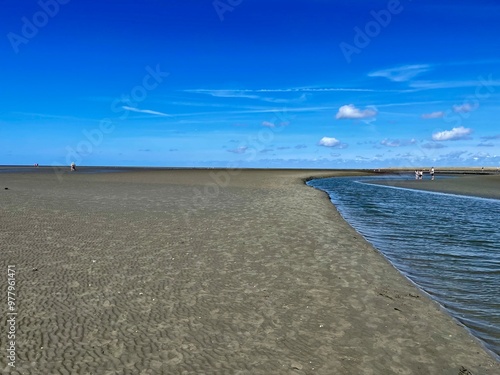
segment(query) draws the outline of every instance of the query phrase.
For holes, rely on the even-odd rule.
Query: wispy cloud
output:
[[[444,103],[444,101],[440,100],[435,100],[433,101],[424,101],[406,102],[394,103],[376,104],[376,108],[393,107],[407,106],[426,105],[431,105]]]
[[[139,109],[134,107],[126,106],[122,106],[122,108],[128,111],[134,112],[147,114],[159,116],[164,116],[168,117],[171,115],[164,113],[160,112],[146,109]]]
[[[43,113],[20,112],[12,112],[12,114],[16,115],[20,115],[24,117],[39,118],[49,119],[64,120],[69,121],[82,120],[95,121],[99,121],[95,119],[81,117],[71,116],[56,115]]]
[[[248,148],[247,146],[243,146],[233,149],[229,149],[226,151],[237,154],[241,154],[245,153]]]
[[[302,113],[324,111],[332,111],[333,108],[330,106],[315,106],[307,107],[303,106],[297,107],[286,107],[285,111],[283,107],[279,108],[262,107],[256,106],[257,107],[247,109],[239,110],[210,111],[178,113],[170,115],[172,117],[197,117],[207,115],[215,116],[218,115],[222,115],[227,116],[231,115],[254,114],[267,114],[271,113],[279,117],[283,113]],[[285,125],[287,124],[286,120],[279,125]],[[249,125],[243,124],[237,124],[240,126],[247,126]]]
[[[368,76],[373,77],[381,77],[386,78],[394,82],[405,82],[410,80],[418,75],[428,71],[431,69],[431,66],[426,64],[417,64],[415,65],[409,65],[387,69],[376,71],[368,74]]]
[[[289,98],[278,98],[260,95],[260,94],[265,93],[273,93],[290,92],[294,91],[284,91],[244,90],[191,90],[190,92],[194,93],[205,94],[212,96],[212,97],[223,98],[247,99],[258,100],[271,103],[282,103],[284,104],[299,103],[307,101],[307,97],[305,93],[302,93],[299,97]]]
[[[472,132],[472,129],[463,127],[457,127],[450,130],[443,131],[441,132],[437,132],[432,135],[432,139],[435,141],[445,141],[452,140],[467,139]]]
[[[477,146],[480,147],[492,147],[496,146],[492,143],[484,142],[479,143]]]
[[[229,98],[239,98],[256,99],[260,99],[260,96],[256,95],[250,95],[250,91],[240,90],[224,90],[186,90],[186,92],[205,94],[210,95],[214,97]]]
[[[441,89],[460,88],[473,87],[477,88],[480,87],[484,87],[483,89],[484,93],[494,91],[493,88],[500,86],[500,80],[494,80],[491,79],[482,81],[480,80],[458,81],[440,81],[442,82],[434,81],[415,81],[409,84],[410,87],[414,89],[421,90]]]
[[[260,149],[259,153],[267,153],[272,152],[275,150],[270,148],[266,148],[261,150]]]
[[[452,110],[457,113],[466,113],[474,111],[477,107],[471,105],[471,104],[467,102],[459,105],[454,105],[452,106]],[[424,119],[431,119],[442,118],[447,114],[443,111],[435,111],[437,112],[426,113],[421,116]]]
[[[416,143],[416,140],[414,139],[407,140],[395,139],[385,139],[380,142],[381,145],[389,147],[398,147],[412,145]]]
[[[421,117],[424,119],[430,119],[443,118],[445,114],[443,111],[438,111],[434,112],[421,114],[423,115]]]
[[[273,128],[276,126],[274,123],[266,121],[263,121],[262,124],[262,126],[266,127]]]
[[[457,105],[453,105],[452,109],[453,109],[454,112],[459,113],[467,113],[475,110],[477,108],[473,107],[470,103],[463,103],[465,104]]]
[[[276,123],[274,122],[267,121],[263,121],[261,125],[265,127],[272,128],[279,127],[283,127],[289,125],[289,122],[285,121]]]
[[[182,90],[185,92],[192,93],[205,94],[217,97],[224,97],[247,98],[255,99],[261,97],[251,94],[266,93],[299,93],[322,92],[373,92],[379,90],[364,88],[355,88],[333,87],[302,87],[298,88],[289,88],[267,89],[194,89]]]
[[[491,140],[500,139],[500,134],[496,134],[498,135],[486,136],[481,137],[482,140]]]
[[[437,149],[446,148],[446,146],[441,143],[429,142],[428,143],[422,144],[422,146],[420,147],[427,149]]]
[[[478,152],[476,153],[468,153],[466,156],[466,158],[471,159],[476,161],[480,160],[484,160],[496,158],[496,156],[494,156],[488,153],[482,152]]]
[[[376,109],[370,108],[362,110],[357,108],[352,104],[348,104],[350,105],[345,105],[340,107],[336,115],[336,119],[362,119],[374,117],[377,113]]]
[[[278,104],[299,104],[307,101],[309,94],[314,93],[345,92],[372,92],[372,89],[354,88],[288,88],[284,89],[200,89],[195,89],[183,90],[183,92],[191,94],[198,94],[207,95],[214,98],[229,99],[246,99]]]

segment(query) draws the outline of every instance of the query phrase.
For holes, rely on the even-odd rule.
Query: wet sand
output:
[[[495,199],[500,199],[500,175],[490,175],[486,176],[472,175],[467,175],[463,176],[457,176],[453,178],[443,178],[437,175],[433,182],[428,175],[422,180],[414,180],[410,175],[408,180],[376,181],[371,183],[404,188],[429,191],[453,194],[472,196]]]
[[[338,172],[249,170],[232,173],[211,170],[174,170],[92,174],[66,173],[58,179],[54,173],[18,174],[0,173],[0,266],[5,276],[8,265],[15,265],[18,309],[16,339],[16,369],[7,366],[5,350],[0,359],[1,373],[24,374],[448,374],[500,374],[500,365],[471,335],[410,283],[340,217],[326,195],[303,184],[306,177],[342,174]],[[7,345],[6,333],[1,334],[2,349]],[[6,297],[6,275],[1,287]]]

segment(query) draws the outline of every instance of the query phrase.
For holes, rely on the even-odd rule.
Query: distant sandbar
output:
[[[439,178],[438,175],[434,181],[429,179],[425,180],[394,180],[372,181],[370,183],[395,187],[428,191],[487,198],[496,199],[500,199],[500,175],[478,176],[465,175],[467,176],[459,176],[452,178]]]

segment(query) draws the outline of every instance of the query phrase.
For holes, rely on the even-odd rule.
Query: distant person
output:
[[[415,180],[418,180],[419,178],[419,174],[418,170],[415,170]]]
[[[434,167],[431,167],[430,173],[431,177],[431,180],[434,180],[434,176],[435,172]]]
[[[421,171],[423,170],[419,171],[419,179],[422,180],[423,178],[423,171]]]
[[[71,171],[76,171],[76,165],[73,161],[71,164]]]

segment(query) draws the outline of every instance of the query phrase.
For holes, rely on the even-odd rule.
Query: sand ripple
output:
[[[416,290],[340,218],[323,194],[303,185],[297,172],[244,172],[202,202],[193,200],[195,188],[203,192],[210,180],[209,171],[172,171],[91,175],[67,175],[61,182],[53,175],[0,175],[1,181],[11,189],[2,192],[0,217],[1,265],[17,264],[20,299],[17,370],[11,374],[234,374],[457,374],[462,365],[483,374],[495,374],[499,365],[481,349],[473,339],[442,312]]]

